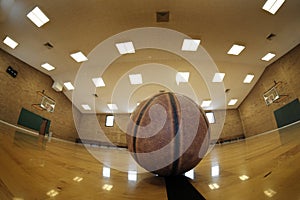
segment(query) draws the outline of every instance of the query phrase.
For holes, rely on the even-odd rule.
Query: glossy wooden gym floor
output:
[[[46,138],[29,134],[0,123],[0,199],[28,200],[37,199],[157,199],[167,199],[164,179],[148,173],[137,173],[129,178],[128,173],[113,169],[107,174],[107,168],[103,171],[104,166],[89,153],[84,146],[54,139],[50,141]],[[195,168],[190,180],[193,186],[207,199],[300,199],[300,122],[279,131],[275,131],[229,144],[215,145],[213,149]],[[131,161],[126,149],[114,149],[94,147],[90,147],[101,154],[105,152],[108,160],[117,157],[120,163],[129,166]]]

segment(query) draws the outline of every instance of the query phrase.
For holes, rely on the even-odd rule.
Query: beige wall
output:
[[[244,136],[243,129],[239,113],[240,112],[236,109],[230,109],[226,110],[226,116],[224,124],[220,137],[220,139],[227,139],[236,138],[242,136]]]
[[[77,136],[77,133],[74,124],[72,112],[72,104],[63,93],[58,93],[52,89],[53,80],[49,76],[42,73],[32,67],[10,55],[1,49],[0,50],[0,101],[0,119],[13,124],[17,124],[18,118],[22,107],[39,115],[52,121],[51,122],[50,131],[53,131],[53,136],[68,140],[74,141]],[[40,96],[37,95],[36,91],[41,91],[45,89],[45,93],[56,101],[55,111],[51,113],[34,109],[31,105],[40,102]],[[5,72],[8,66],[10,66],[19,72],[15,79]],[[75,112],[78,112],[75,108]]]
[[[273,112],[279,108],[297,98],[300,98],[300,45],[299,45],[281,58],[266,68],[264,72],[252,90],[247,97],[242,103],[239,108],[240,116],[241,117],[245,135],[247,137],[265,132],[266,131],[272,130],[277,128],[275,118]],[[279,93],[288,95],[289,96],[278,103],[271,104],[268,107],[265,103],[263,97],[264,92],[273,86],[274,81],[282,81],[283,83],[279,88]]]

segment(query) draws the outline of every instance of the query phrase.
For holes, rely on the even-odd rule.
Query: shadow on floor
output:
[[[179,176],[175,176],[165,177],[165,181],[168,199],[169,200],[176,200],[180,199],[189,200],[205,200],[205,199],[194,187],[189,181],[187,177],[185,176],[181,175]]]

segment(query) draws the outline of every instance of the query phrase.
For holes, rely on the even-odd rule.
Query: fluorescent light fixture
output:
[[[215,73],[214,77],[213,78],[212,82],[222,82],[225,76],[225,73]]]
[[[56,68],[54,67],[48,63],[45,63],[41,65],[41,67],[49,71],[53,70]]]
[[[219,188],[220,186],[216,183],[212,183],[208,185],[211,190],[214,190]]]
[[[135,50],[132,42],[126,42],[122,43],[119,43],[115,44],[120,54],[124,55],[125,54],[130,54],[135,53]]]
[[[231,48],[227,53],[227,54],[234,55],[238,55],[244,50],[245,46],[234,44]]]
[[[79,51],[79,52],[71,54],[70,56],[77,62],[83,62],[88,60],[88,59],[83,53]]]
[[[252,79],[253,81],[254,75],[250,74],[249,74],[248,73],[243,81],[243,83],[251,83]]]
[[[274,56],[275,58],[275,54],[271,53],[267,53],[262,59],[261,57],[262,60],[267,61],[271,60]]]
[[[245,175],[241,175],[240,177],[239,175],[239,179],[243,181],[247,180],[248,178],[249,180],[249,177]]]
[[[215,165],[217,166],[212,166],[211,169],[211,176],[214,177],[219,176],[219,165]]]
[[[83,104],[80,106],[82,106],[84,110],[91,110],[91,107],[87,104]]]
[[[49,21],[49,18],[38,8],[40,7],[35,7],[32,11],[27,14],[27,17],[38,27],[40,27]]]
[[[105,126],[108,127],[113,127],[114,123],[114,116],[112,115],[107,115],[106,117]]]
[[[183,42],[181,50],[184,51],[197,51],[198,47],[200,43],[200,40],[192,39],[184,39]]]
[[[67,89],[68,90],[74,90],[75,89],[71,82],[65,82],[64,85]]]
[[[237,103],[238,99],[231,99],[228,104],[229,105],[235,105]]]
[[[192,179],[194,179],[194,169],[189,170],[187,173],[186,171],[184,175],[189,178]]]
[[[203,100],[201,104],[201,107],[209,107],[212,101],[210,100]]]
[[[128,171],[128,180],[131,181],[137,181],[137,172],[135,171]]]
[[[267,11],[273,14],[275,14],[279,9],[285,1],[286,0],[267,0],[263,7],[262,8],[262,9]]]
[[[273,197],[277,192],[276,192],[271,189],[267,189],[269,190],[265,190],[264,193],[265,195],[269,197]]]
[[[108,184],[104,184],[102,188],[104,190],[110,191],[113,187],[113,185]]]
[[[130,74],[129,76],[130,82],[132,85],[136,85],[141,84],[143,83],[142,79],[142,75],[140,74]]]
[[[10,48],[15,49],[18,44],[18,43],[14,41],[14,40],[7,36],[6,37],[3,41],[3,43],[10,47]]]
[[[46,194],[51,197],[54,197],[58,195],[60,193],[53,189],[49,191],[46,193]]]
[[[103,167],[103,169],[102,173],[103,177],[110,178],[110,168],[106,167]]]
[[[116,104],[107,104],[107,106],[108,106],[110,110],[118,110],[118,108]]]
[[[84,178],[80,177],[77,176],[73,178],[73,181],[77,182],[81,182],[83,179]]]
[[[180,84],[178,83],[183,83],[188,82],[190,73],[188,72],[177,72],[176,75],[176,82],[178,86]]]
[[[205,113],[209,123],[211,124],[215,123],[215,119],[214,114],[213,112],[209,112]]]
[[[100,77],[98,78],[92,78],[92,80],[95,86],[98,87],[104,87],[105,85],[105,84],[102,78]]]

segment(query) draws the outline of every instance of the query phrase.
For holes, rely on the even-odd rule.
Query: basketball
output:
[[[126,138],[129,151],[137,163],[145,169],[155,174],[162,176],[172,176],[182,174],[195,167],[202,159],[208,150],[210,138],[209,125],[204,112],[193,100],[183,95],[170,92],[156,94],[152,97],[145,100],[138,105],[130,117],[130,121],[127,128],[127,134]]]

